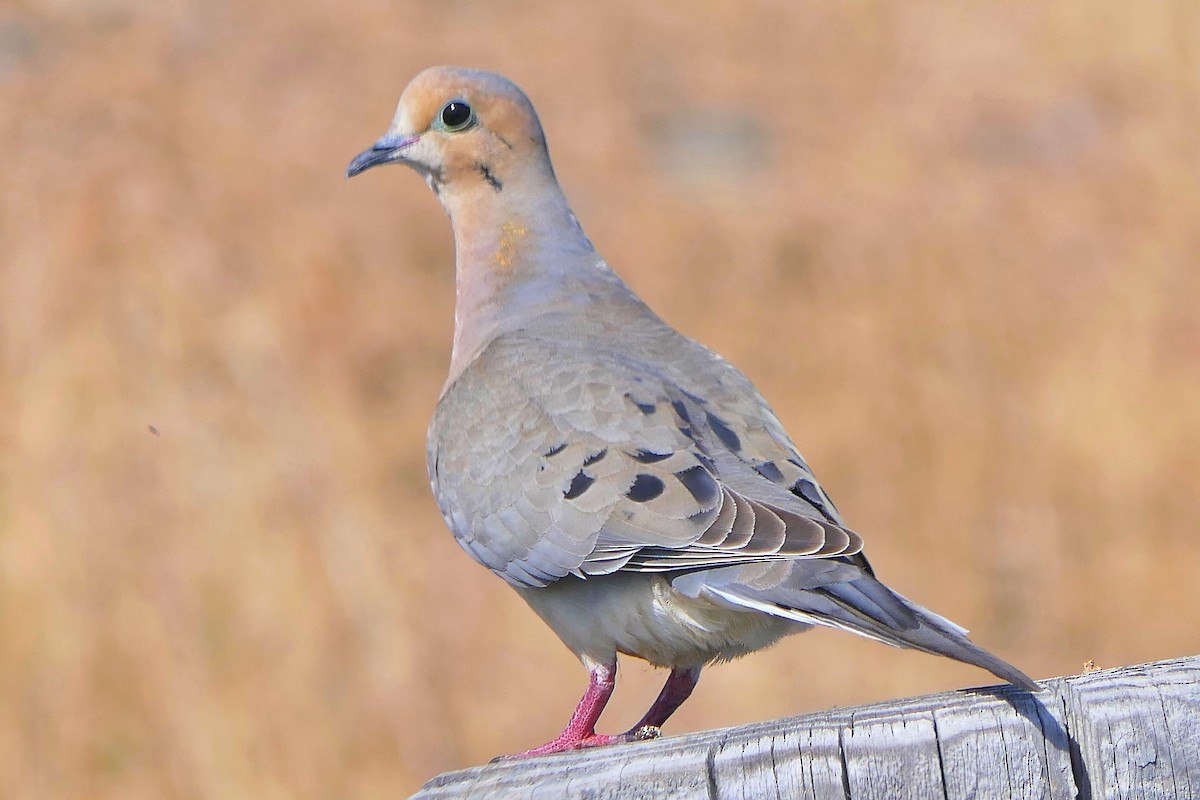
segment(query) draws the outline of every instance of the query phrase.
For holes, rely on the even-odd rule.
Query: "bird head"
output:
[[[346,171],[349,178],[377,165],[402,162],[418,171],[439,195],[448,190],[458,192],[502,192],[510,182],[554,175],[547,155],[545,137],[531,102],[516,85],[499,75],[472,69],[440,66],[427,69],[416,76],[403,91],[392,125],[385,135],[352,160]]]

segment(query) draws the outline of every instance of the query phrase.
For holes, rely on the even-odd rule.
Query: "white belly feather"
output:
[[[701,598],[690,598],[674,590],[660,573],[616,573],[586,580],[568,576],[544,588],[516,590],[581,660],[607,664],[617,652],[639,657],[661,667],[699,666],[709,662],[729,660],[769,645],[784,635],[804,630],[809,626],[758,612],[737,611]]]

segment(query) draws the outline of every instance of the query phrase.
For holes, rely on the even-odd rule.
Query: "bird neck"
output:
[[[614,297],[633,294],[601,259],[580,226],[553,177],[528,184],[507,181],[500,190],[482,182],[465,190],[442,191],[441,198],[453,222],[456,250],[456,296],[455,329],[449,381],[453,381],[492,340],[506,332],[526,325],[539,314],[570,310],[599,296]]]

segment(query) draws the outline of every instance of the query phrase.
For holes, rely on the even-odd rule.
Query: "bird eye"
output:
[[[475,116],[470,106],[463,101],[455,100],[446,104],[441,111],[441,120],[446,129],[453,132],[464,130],[474,122]]]

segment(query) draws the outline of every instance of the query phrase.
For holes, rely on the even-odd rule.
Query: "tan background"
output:
[[[532,745],[558,732],[584,685],[583,669],[502,583],[469,561],[445,531],[427,490],[422,439],[447,363],[452,311],[452,243],[442,211],[417,176],[394,167],[344,182],[347,160],[383,132],[406,80],[429,63],[464,63],[509,73],[539,105],[562,181],[598,248],[667,319],[723,352],[759,382],[891,585],[974,629],[976,639],[1039,677],[1198,652],[1200,515],[1200,6],[1189,2],[793,3],[650,3],[424,2],[11,0],[0,9],[0,785],[6,798],[398,798],[438,772]],[[819,631],[707,674],[670,734],[990,681],[980,670]],[[652,697],[661,676],[630,662],[605,727],[625,727]]]

